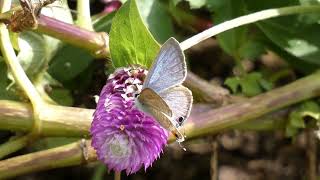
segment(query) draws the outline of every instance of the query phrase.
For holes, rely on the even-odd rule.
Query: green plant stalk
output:
[[[27,145],[29,137],[30,136],[23,136],[15,137],[15,139],[9,141],[3,144],[1,144],[0,149],[0,159],[2,159],[6,156],[22,148]]]
[[[47,109],[44,109],[41,117],[42,125],[42,136],[53,136],[76,137],[85,137],[89,135],[88,131],[90,127],[94,110],[92,109],[77,108],[53,105],[47,105]],[[32,112],[32,106],[28,104],[16,102],[14,101],[0,100],[0,129],[7,130],[25,132],[31,131],[33,119]]]
[[[38,29],[36,29],[37,32],[45,34],[56,38],[73,45],[87,50],[94,56],[98,58],[105,58],[110,56],[109,49],[109,37],[106,33],[102,32],[96,32],[85,30],[87,29],[80,28],[74,25],[70,24],[42,15],[41,14],[38,20]]]
[[[94,31],[92,24],[90,12],[90,1],[88,0],[77,0],[77,25],[82,28],[90,31]]]
[[[11,158],[6,160],[0,161],[0,179],[6,179],[12,177],[18,176],[26,173],[56,168],[77,165],[86,163],[91,162],[96,160],[96,156],[94,150],[90,147],[91,141],[78,141],[80,142],[73,143],[59,147],[46,150],[16,157]],[[86,157],[84,157],[84,152]]]
[[[296,14],[309,13],[320,12],[320,5],[308,5],[304,6],[295,6],[279,8],[263,10],[258,12],[243,16],[224,22],[206,30],[180,43],[181,49],[185,50],[209,38],[218,34],[234,28],[248,24],[267,19],[276,17],[289,15]]]
[[[320,71],[306,77],[300,79],[292,83],[256,96],[242,102],[235,103],[224,107],[209,111],[209,112],[198,115],[197,119],[189,121],[185,126],[186,133],[189,138],[201,136],[210,133],[214,133],[226,128],[231,127],[274,111],[282,108],[310,98],[316,97],[320,95]]]
[[[109,39],[107,34],[103,32],[99,33],[78,27],[74,25],[66,23],[50,17],[42,15],[39,16],[38,23],[38,27],[35,31],[51,36],[78,47],[88,50],[94,56],[99,58],[106,57],[110,56],[108,44]],[[9,23],[11,18],[15,11],[21,10],[21,6],[16,6],[18,7],[13,8],[9,11],[0,14],[0,22]]]
[[[28,139],[36,137],[40,133],[41,129],[40,113],[43,107],[44,109],[44,104],[39,94],[36,89],[31,82],[24,71],[17,58],[11,43],[9,33],[6,27],[3,23],[0,23],[0,46],[4,59],[10,70],[13,76],[16,83],[21,87],[23,91],[28,97],[32,104],[33,108],[33,125],[30,134],[26,137],[22,137],[12,141],[10,141],[0,146],[0,150],[3,150],[0,154],[4,156],[8,154],[2,153],[5,152],[10,153],[15,151],[19,149],[28,143]],[[0,9],[0,13],[4,12],[9,10],[11,5],[11,0],[3,0]],[[11,149],[6,149],[7,147],[11,147]]]
[[[191,113],[191,119],[185,124],[186,134],[188,139],[218,132],[224,129],[253,119],[274,111],[283,107],[288,106],[307,99],[315,97],[320,95],[320,71],[287,85],[238,103],[205,112],[200,115]],[[61,147],[42,151],[8,159],[4,161],[0,161],[0,178],[7,178],[51,168],[65,167],[80,164],[84,161],[80,157],[81,151],[81,147],[74,144],[75,143]],[[57,122],[53,121],[45,123],[44,125],[53,127],[58,126],[56,133],[62,130],[64,125],[69,126],[65,133],[78,131],[79,134],[87,132],[79,129],[82,125],[90,126],[91,118],[83,116],[83,120],[78,123],[74,124],[79,118],[85,114],[91,114],[92,110],[81,109],[82,115],[74,111],[81,108],[71,109],[63,113],[59,111],[66,111],[66,108],[61,107],[61,109],[56,109],[56,113],[61,114],[70,115],[69,120]],[[0,107],[0,112],[7,112],[7,116],[21,127],[27,124],[21,125],[26,121],[33,117],[26,115],[29,111],[27,108],[23,109],[26,105],[19,103],[0,101],[0,106],[11,103],[12,107],[7,106],[3,111]],[[96,158],[93,150],[88,153],[90,161]],[[0,116],[0,128],[4,125],[8,125],[8,121],[4,121]],[[69,154],[70,147],[77,149],[75,153]],[[25,119],[19,120],[15,119],[17,115]],[[168,142],[175,142],[172,135]],[[92,149],[89,142],[87,148]],[[14,112],[18,108],[20,112]],[[59,106],[54,106],[53,109]],[[51,162],[54,165],[50,166]],[[13,117],[11,114],[15,114]],[[73,121],[68,121],[73,119]]]

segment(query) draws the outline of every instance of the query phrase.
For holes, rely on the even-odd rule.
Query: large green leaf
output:
[[[109,41],[111,57],[114,67],[121,67],[130,65],[137,64],[148,67],[152,64],[152,62],[156,55],[159,49],[159,45],[148,30],[144,24],[140,15],[135,0],[129,0],[119,9],[116,15],[113,20],[110,33],[110,43]]]
[[[116,13],[117,12],[110,12],[112,13],[105,14],[94,19],[93,22],[94,27],[95,31],[99,32],[103,31],[104,32],[110,33],[109,32],[111,28],[112,19],[113,19]]]
[[[287,55],[283,56],[289,63],[293,65],[301,71],[308,72],[310,73],[312,69],[316,69],[320,64],[319,58],[320,56],[319,49],[320,43],[320,39],[315,32],[319,32],[320,28],[319,22],[320,18],[319,14],[312,13],[310,14],[303,14],[292,16],[287,16],[259,22],[257,25],[271,42],[276,45],[278,49],[273,47],[273,51],[281,52],[280,55],[287,53]],[[254,12],[270,8],[277,8],[287,6],[313,4],[319,4],[319,2],[315,0],[283,0],[279,1],[277,0],[263,1],[245,0],[248,11]]]
[[[74,78],[79,74],[85,70],[93,60],[93,57],[86,51],[80,48],[70,45],[64,45],[59,51],[54,58],[54,61],[52,62],[48,70],[49,74],[59,81],[62,82],[68,81]]]
[[[174,32],[173,31],[173,25],[170,17],[167,11],[163,5],[157,0],[138,0],[137,3],[141,16],[146,24],[148,29],[149,29],[156,40],[162,43],[166,41],[168,39],[173,36]]]
[[[293,18],[286,17],[285,19],[280,22],[276,20],[271,20],[258,23],[258,25],[261,29],[271,41],[284,50],[290,54],[302,60],[300,61],[306,61],[315,65],[320,66],[320,59],[319,61],[320,53],[320,36],[315,33],[320,31],[320,25],[316,24],[307,26],[303,26],[302,24],[293,22],[297,22]]]
[[[255,40],[257,35],[253,33],[248,34],[248,30],[249,32],[248,26],[243,26],[241,27],[235,28],[219,34],[217,35],[217,39],[222,49],[232,56],[239,60],[246,58],[254,58],[258,56],[264,52],[264,47],[262,44]],[[220,0],[212,0],[207,2],[207,7],[212,11],[213,15],[213,23],[218,24],[226,21],[243,15],[247,13],[245,4],[243,0],[236,1],[230,0],[218,1]]]

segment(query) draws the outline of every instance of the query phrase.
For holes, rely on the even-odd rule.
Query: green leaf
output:
[[[143,66],[150,67],[160,47],[149,31],[147,29],[142,20],[140,15],[135,0],[129,0],[119,9],[113,20],[110,33],[110,51],[112,60],[114,67],[120,67],[138,64]]]
[[[286,16],[259,22],[260,23],[256,23],[262,32],[267,36],[269,40],[277,46],[279,50],[273,49],[275,52],[284,51],[292,57],[288,57],[286,54],[284,57],[289,63],[293,65],[301,71],[308,72],[312,67],[312,65],[315,70],[320,64],[318,58],[320,54],[319,52],[320,38],[313,32],[317,32],[320,30],[320,26],[318,23],[320,19],[319,13],[312,13],[308,14],[304,14],[292,16]],[[265,1],[245,0],[247,9],[251,12],[254,12],[270,8],[276,8],[288,6],[314,4],[320,4],[314,0],[273,0]]]
[[[314,120],[319,122],[320,120],[320,107],[318,103],[312,100],[310,100],[299,104],[296,110],[292,111],[289,115],[289,119],[288,123],[286,127],[286,135],[290,137],[291,137],[297,134],[293,132],[297,132],[301,129],[306,128],[305,119],[306,117],[310,117]]]
[[[242,91],[245,95],[251,97],[249,96],[254,96],[261,93],[262,92],[262,88],[260,86],[259,82],[259,78],[261,78],[261,75],[260,77],[250,76],[246,76],[248,77],[244,79],[241,84],[242,90]]]
[[[287,126],[285,130],[285,135],[288,137],[293,137],[298,134],[299,130],[296,128],[295,127]]]
[[[233,56],[236,57],[240,57],[239,50],[244,43],[248,40],[247,32],[249,27],[245,26],[241,27],[235,28],[226,32],[218,34],[217,37],[218,41],[220,45],[228,54]],[[213,15],[213,21],[217,24],[221,23],[223,22],[245,14],[245,5],[242,0],[235,1],[231,0],[226,0],[215,3],[211,3],[211,7],[214,14]]]
[[[261,42],[257,40],[249,39],[240,47],[239,48],[238,52],[239,52],[241,58],[250,59],[250,60],[259,57],[261,54],[265,53],[265,45]]]
[[[12,90],[11,92],[11,88],[8,88],[10,84],[10,80],[7,77],[7,66],[2,57],[0,55],[0,99],[4,100],[18,100],[18,98]]]
[[[304,14],[304,13],[299,15],[298,20],[301,22],[303,22],[307,24],[311,24],[320,23],[320,14],[318,13],[308,13]],[[301,5],[319,5],[320,3],[318,0],[299,0]]]
[[[235,77],[227,78],[225,82],[226,85],[231,88],[232,92],[235,93],[240,92],[247,96],[254,96],[261,93],[264,90],[268,90],[272,88],[273,86],[271,82],[269,82],[262,77],[261,73],[253,72],[254,73],[247,74],[241,77]]]
[[[19,35],[18,42],[19,47],[20,51],[17,57],[21,65],[27,74],[31,79],[35,77],[39,72],[43,71],[46,67],[49,59],[47,57],[47,45],[45,40],[43,36],[39,34],[29,31],[31,32],[24,32]]]
[[[220,45],[225,52],[232,56],[237,60],[248,59],[253,59],[260,56],[265,50],[264,44],[259,40],[261,33],[255,31],[249,32],[249,26],[241,26],[224,32],[217,35],[217,39]],[[230,20],[243,15],[248,14],[244,0],[235,1],[231,0],[219,1],[221,0],[211,0],[206,2],[206,7],[213,13],[212,18],[213,16],[213,23],[218,24]]]
[[[305,128],[305,123],[302,116],[301,117],[301,112],[297,111],[294,111],[290,113],[289,117],[290,121],[290,125],[293,127],[298,128]]]
[[[106,32],[108,33],[110,31],[111,27],[112,20],[114,17],[116,13],[117,12],[111,12],[111,13],[103,15],[104,16],[99,16],[99,17],[93,20],[93,23],[95,31],[99,32],[104,31],[102,32]]]
[[[137,3],[139,10],[140,13],[142,18],[146,24],[148,29],[149,29],[156,40],[162,43],[166,41],[168,39],[173,36],[174,32],[173,29],[173,25],[170,16],[167,11],[165,7],[157,0],[138,0]]]
[[[302,117],[303,116],[307,116],[311,117],[316,120],[319,121],[320,121],[320,108],[319,104],[318,104],[314,101],[305,101],[307,102],[303,103],[301,109],[303,109]]]
[[[280,56],[286,61],[293,67],[297,70],[305,74],[309,74],[317,70],[318,68],[311,63],[304,61],[300,61],[302,60],[290,54],[284,50],[275,45],[274,43],[270,42],[266,42],[265,44],[267,48],[274,52],[278,55]]]
[[[320,37],[313,33],[320,31],[320,25],[316,24],[309,26],[298,25],[293,25],[294,20],[290,19],[286,17],[286,20],[278,21],[274,20],[270,20],[263,22],[257,24],[261,29],[271,41],[291,55],[298,57],[302,61],[306,61],[315,65],[320,66],[319,55],[320,57]]]
[[[55,79],[61,82],[69,81],[70,80],[74,78],[82,72],[90,65],[93,60],[93,57],[86,51],[80,48],[70,45],[65,45],[57,53],[49,67],[48,71],[51,76]]]
[[[49,94],[50,97],[56,102],[61,105],[66,106],[72,106],[73,104],[73,99],[71,94],[69,90],[65,89],[57,88],[53,88],[51,92]]]
[[[230,78],[227,78],[224,84],[228,86],[232,91],[233,93],[237,93],[238,91],[238,89],[241,83],[241,81],[239,77],[234,77]]]

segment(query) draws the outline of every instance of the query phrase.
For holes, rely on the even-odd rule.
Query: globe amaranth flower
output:
[[[154,118],[138,110],[134,105],[134,93],[141,91],[143,80],[146,75],[147,71],[141,68],[129,69],[123,68],[118,70],[110,76],[106,84],[102,89],[95,113],[90,131],[92,138],[92,145],[96,150],[99,160],[103,161],[108,167],[111,170],[119,171],[126,170],[127,174],[136,173],[143,165],[145,169],[151,165],[159,156],[167,142],[168,132],[160,126]]]

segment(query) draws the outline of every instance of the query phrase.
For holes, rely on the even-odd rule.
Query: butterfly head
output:
[[[135,99],[139,97],[140,93],[134,93],[133,96]]]

